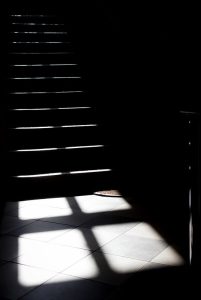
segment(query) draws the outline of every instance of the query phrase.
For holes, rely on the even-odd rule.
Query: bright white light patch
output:
[[[36,152],[47,151],[64,150],[82,149],[95,148],[102,148],[106,146],[103,145],[89,145],[85,146],[73,146],[56,148],[41,148],[29,149],[25,149],[13,150],[13,152]]]
[[[31,129],[35,130],[36,128],[36,130],[39,129],[50,129],[55,127],[53,126],[42,126],[34,127],[30,127],[26,126],[28,127],[17,127],[12,129],[17,130],[33,130]]]
[[[13,109],[13,111],[41,111],[52,110],[52,108],[30,108],[32,109],[28,108],[26,109]]]
[[[110,169],[98,169],[96,170],[86,170],[80,171],[82,170],[78,171],[72,171],[68,173],[70,174],[80,174],[95,173],[108,172],[112,170]]]
[[[103,245],[107,239],[112,239],[121,234],[126,232],[133,227],[135,227],[137,223],[135,222],[128,222],[124,221],[126,222],[114,224],[110,224],[97,226],[93,226],[92,229],[91,229],[99,244]]]
[[[68,209],[69,212],[72,213],[72,209],[70,208],[69,203],[66,197],[57,197],[53,198],[44,198],[40,199],[26,200],[19,203],[21,206],[19,207],[33,205],[42,206],[46,205],[52,207],[60,208],[64,209]]]
[[[68,125],[58,126],[56,127],[67,128],[72,128],[87,127],[97,127],[97,124],[80,124],[78,125]]]
[[[110,270],[116,273],[124,274],[136,272],[137,271],[145,265],[147,263],[144,261],[136,260],[125,257],[121,257],[114,255],[107,254],[106,256],[105,254],[105,259],[106,259]]]
[[[48,151],[52,151],[60,149],[58,148],[40,148],[42,149],[39,148],[37,149],[24,149],[14,150],[14,152],[33,152]]]
[[[87,257],[65,271],[62,273],[67,274],[69,274],[75,276],[77,276],[83,278],[92,279],[98,277],[101,271],[101,270],[93,257],[95,255],[91,255]]]
[[[32,249],[29,253],[27,252],[20,256],[15,259],[15,261],[21,264],[29,265],[48,270],[57,272],[61,272],[89,254],[89,251],[81,249],[68,247],[63,247],[46,243],[31,241],[35,243]]]
[[[20,285],[28,287],[32,287],[37,286],[41,284],[49,279],[55,275],[54,273],[49,271],[43,270],[36,268],[23,265],[17,265],[18,267],[18,281]]]
[[[19,175],[15,177],[19,178],[36,178],[45,177],[58,176],[63,174],[62,172],[59,172],[55,173],[49,173],[39,174],[23,175]]]
[[[184,259],[182,257],[173,247],[170,246],[168,247],[152,260],[152,262],[153,262],[161,264],[175,266],[184,264]]]
[[[56,109],[63,110],[76,110],[79,109],[77,110],[82,109],[89,109],[92,107],[87,106],[84,106],[80,107],[60,107]]]
[[[86,146],[75,146],[65,147],[65,149],[79,149],[94,148],[101,148],[105,146],[103,145],[88,145]]]
[[[50,173],[36,174],[25,175],[21,175],[13,176],[16,178],[35,178],[46,177],[57,176],[73,174],[80,174],[97,173],[108,172],[112,170],[110,169],[99,169],[95,170],[84,170],[65,172]]]
[[[34,127],[30,126],[24,127],[19,127],[13,128],[11,129],[18,130],[32,130],[45,129],[60,128],[73,128],[88,127],[95,127],[98,125],[96,124],[79,124],[77,125],[70,125],[54,126],[40,126]]]
[[[124,209],[130,209],[130,206],[124,198],[120,197],[101,197],[93,195],[88,195],[84,196],[76,196],[76,201],[83,213],[94,213],[103,212],[116,211]],[[124,205],[124,208],[118,208],[123,205]]]
[[[31,219],[35,220],[39,219],[52,218],[52,221],[54,221],[54,218],[59,217],[66,217],[72,215],[72,211],[71,208],[63,208],[49,207],[46,205],[42,206],[41,204],[40,208],[36,205],[28,205],[24,207],[22,207],[19,211],[19,218],[22,220],[27,220]]]
[[[129,235],[133,235],[142,237],[157,240],[163,240],[162,236],[153,228],[150,224],[142,222],[143,223],[140,223],[135,227],[127,232],[126,234]]]

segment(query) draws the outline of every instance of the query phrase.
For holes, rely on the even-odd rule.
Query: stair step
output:
[[[83,86],[83,82],[80,76],[61,77],[57,76],[59,77],[25,77],[27,78],[20,77],[10,78],[8,81],[9,90],[12,92],[22,91],[27,92],[36,91],[55,91],[63,89],[70,90],[82,90]]]
[[[51,126],[80,123],[82,124],[95,123],[96,116],[94,112],[91,108],[86,106],[87,107],[69,107],[61,109],[51,108],[40,109],[20,110],[19,109],[15,110],[9,110],[7,114],[7,122],[11,127],[18,126]]]
[[[70,172],[79,170],[81,171],[85,170],[98,169],[110,169],[111,165],[106,149],[102,146],[94,145],[96,146],[81,147],[72,147],[65,149],[60,149],[56,150],[52,149],[47,149],[31,151],[21,151],[13,152],[9,153],[8,158],[8,166],[9,174],[14,175],[44,174],[47,173]]]
[[[9,94],[8,97],[8,108],[54,108],[69,107],[90,106],[92,101],[90,99],[89,95],[88,95],[82,91],[70,91],[60,90],[60,91],[49,93],[51,92],[37,93],[27,93]]]
[[[7,183],[8,189],[7,196],[10,201],[23,200],[51,197],[68,196],[72,195],[87,194],[91,194],[97,190],[110,189],[114,185],[113,180],[113,176],[112,171],[108,170],[103,171],[99,170],[99,171],[88,173],[81,173],[67,174],[51,176],[22,178],[13,177],[9,178]]]
[[[54,31],[25,31],[23,32],[19,31],[9,32],[9,40],[12,42],[32,42],[37,41],[35,42],[44,41],[54,42],[57,41],[68,41],[69,39],[67,33],[68,32]]]
[[[63,51],[72,51],[73,49],[72,45],[70,42],[66,41],[56,41],[52,42],[46,41],[38,41],[36,42],[11,42],[9,45],[9,47],[10,51],[19,52],[25,51],[28,52],[35,52],[33,51],[40,52],[45,52],[50,51],[48,52]]]
[[[25,22],[26,23],[20,22],[12,22],[10,25],[10,30],[13,31],[25,32],[30,31],[64,31],[65,29],[65,25],[61,23],[55,23],[57,22],[50,24],[52,23],[46,24],[48,23],[43,23]]]
[[[41,23],[51,24],[55,22],[56,24],[57,22],[59,23],[60,18],[58,16],[52,15],[46,15],[40,14],[36,15],[30,14],[11,14],[9,17],[10,23],[15,22],[28,23],[26,22],[30,23],[30,22],[42,24]]]
[[[38,148],[61,147],[74,146],[96,144],[105,144],[105,140],[101,135],[101,131],[99,127],[94,124],[90,124],[82,125],[77,124],[77,125],[65,127],[52,127],[22,128],[12,129],[8,130],[8,145],[10,149],[29,148]]]
[[[8,61],[9,59],[10,64],[17,64],[15,63],[22,64],[35,64],[33,63],[40,64],[60,63],[76,63],[78,62],[75,53],[67,51],[62,52],[58,51],[52,52],[26,52],[28,51],[22,52],[13,52],[11,51],[8,56]]]
[[[80,68],[78,64],[64,64],[60,63],[62,64],[35,64],[31,65],[31,64],[27,65],[23,65],[17,64],[9,66],[8,73],[9,76],[18,77],[22,76],[22,77],[43,76],[80,76]]]

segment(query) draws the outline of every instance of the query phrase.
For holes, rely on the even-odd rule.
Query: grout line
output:
[[[2,235],[3,235],[16,236],[11,234],[12,231],[20,229],[31,224],[35,222],[37,220],[32,220],[31,222],[27,224],[21,225],[20,226],[10,230],[4,233],[0,233]],[[20,219],[16,217],[18,216],[7,215],[8,217],[15,218],[19,220]]]
[[[48,279],[43,282],[40,284],[34,287],[30,290],[26,292],[21,296],[17,299],[19,300],[24,298],[24,296],[26,296],[31,293],[38,288],[45,284],[50,280],[57,276],[57,273],[56,273]],[[42,269],[43,271],[47,271],[46,269]],[[33,266],[28,266],[31,267]],[[35,268],[37,267],[32,267]]]

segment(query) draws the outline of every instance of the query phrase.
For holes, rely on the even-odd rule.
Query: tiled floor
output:
[[[182,265],[183,261],[179,254],[148,224],[136,217],[134,208],[121,197],[105,197],[91,195],[75,197],[63,198],[40,199],[7,204],[1,228],[0,243],[0,281],[1,295],[6,299],[51,299],[62,300],[67,298],[71,300],[109,299],[111,293],[134,274],[146,270],[172,266]]]

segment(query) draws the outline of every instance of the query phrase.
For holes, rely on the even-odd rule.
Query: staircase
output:
[[[65,21],[58,15],[25,13],[17,11],[9,14],[8,55],[8,76],[6,108],[7,143],[7,154],[6,161],[8,192],[9,200],[37,198],[68,195],[73,194],[92,193],[97,190],[104,189],[112,187],[112,178],[111,163],[109,157],[109,144],[105,137],[102,127],[99,123],[95,100],[91,95],[86,81],[83,76],[78,57],[75,53]]]

